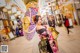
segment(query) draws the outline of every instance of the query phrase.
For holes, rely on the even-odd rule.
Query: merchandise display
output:
[[[16,36],[17,30],[16,32],[17,29],[16,28],[18,25],[19,32],[19,36],[23,36],[23,30],[22,21],[20,19],[22,18],[18,19],[15,17],[18,17],[20,15],[21,12],[17,9],[17,6],[13,5],[15,6],[11,6],[10,4],[7,4],[6,8],[4,5],[3,8],[0,8],[1,9],[0,12],[0,31],[4,31],[2,30],[4,29],[6,37],[7,39],[7,36],[9,40],[14,39]],[[19,15],[15,16],[15,14],[19,14]],[[9,11],[9,9],[10,9],[10,10]],[[2,10],[4,11],[1,11]],[[19,13],[19,12],[20,12],[20,13]]]
[[[17,36],[23,36],[23,29],[22,22],[19,17],[16,18],[17,22],[16,33]]]
[[[0,20],[0,29],[1,31],[4,27],[3,22],[4,21]]]
[[[13,33],[11,31],[9,34],[10,39],[13,39],[14,37]]]

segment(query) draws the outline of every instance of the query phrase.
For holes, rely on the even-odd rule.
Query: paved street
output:
[[[70,29],[72,32],[70,32],[69,36],[66,31],[65,27],[59,27],[55,28],[60,32],[58,39],[59,53],[80,53],[80,26],[75,26],[74,28]],[[7,53],[39,53],[38,48],[38,46],[37,45],[40,40],[38,36],[39,35],[35,35],[31,41],[29,41],[24,37],[26,36],[17,38],[16,39],[11,41],[8,43],[9,47],[9,52]]]
[[[77,26],[73,29],[71,29],[72,33],[71,31],[69,35],[68,35],[65,30],[67,29],[60,27],[62,28],[57,28],[57,29],[60,33],[58,40],[59,49],[60,53],[80,53],[80,45],[79,47],[80,43],[80,37],[79,39],[80,35],[80,27],[77,27]]]

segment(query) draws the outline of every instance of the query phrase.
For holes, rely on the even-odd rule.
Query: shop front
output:
[[[75,2],[78,2],[74,4],[76,11],[76,13],[78,18],[79,26],[80,24],[80,0],[75,0]]]
[[[76,13],[76,11],[75,2],[77,4],[79,3],[72,1],[74,0],[63,0],[65,1],[59,0],[61,1],[58,1],[59,8],[61,12],[60,12],[63,16],[62,15],[63,19],[66,15],[69,19],[70,26],[77,25],[79,24],[79,21],[77,15],[78,14],[80,13]],[[78,5],[77,7],[79,8]]]
[[[22,19],[24,17],[24,13],[22,9],[19,7],[13,2],[9,0],[7,1],[3,0],[5,1],[2,1],[5,5],[2,4],[0,7],[0,37],[4,37],[3,40],[5,40],[5,41],[14,39],[19,36],[23,36],[24,35],[23,32]],[[18,30],[18,31],[17,32],[17,30]],[[18,34],[18,35],[17,36],[17,34]]]
[[[77,24],[74,14],[74,8],[71,3],[68,4],[64,5],[61,10],[62,15],[63,13],[63,18],[66,16],[69,20],[69,25],[72,27],[74,27],[72,26]],[[75,22],[76,22],[76,23],[75,24]]]
[[[78,19],[79,22],[79,26],[80,24],[80,9],[78,10],[77,11],[79,21]]]

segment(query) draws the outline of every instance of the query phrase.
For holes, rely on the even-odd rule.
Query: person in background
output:
[[[67,30],[68,35],[70,31],[69,28],[69,21],[66,15],[65,18],[62,20],[64,20],[64,24]]]
[[[56,50],[57,53],[58,49],[58,41],[57,40],[59,32],[56,30],[55,25],[56,25],[54,16],[50,15],[49,15],[48,19],[48,23],[49,27],[48,27],[50,31],[51,32],[55,42],[54,46],[55,44],[57,49]],[[55,50],[55,49],[54,48],[54,50]]]
[[[48,22],[49,26],[55,28],[55,21],[54,16],[50,15],[48,18]]]
[[[17,37],[21,36],[19,34],[19,29],[17,25],[16,29],[16,33]]]

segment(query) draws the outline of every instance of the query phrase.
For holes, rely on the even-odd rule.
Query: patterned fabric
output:
[[[46,39],[42,39],[39,43],[38,47],[39,45],[39,50],[40,48],[43,52],[47,51],[47,46]]]
[[[35,25],[30,25],[28,29],[28,32],[32,31],[33,30],[35,31],[31,32],[32,33],[26,33],[28,41],[29,39],[30,41],[33,37],[36,31],[36,29],[34,30],[35,27]]]
[[[28,9],[25,14],[27,15],[25,16],[30,16],[30,12],[29,9]]]
[[[29,16],[30,18],[32,18],[32,16],[36,15],[38,11],[38,9],[37,8],[32,8],[32,7],[30,8],[31,12],[29,11],[29,8],[28,11],[26,13],[27,16]],[[33,23],[32,19],[30,19],[30,25],[28,29],[28,32],[32,31],[35,28],[35,24]],[[27,33],[27,39],[30,40],[33,38],[34,35],[36,30],[33,31],[32,33]],[[31,14],[31,15],[30,14]],[[31,17],[30,17],[31,16]]]
[[[31,7],[30,10],[32,11],[30,12],[29,9],[27,10],[26,15],[29,16],[30,16],[30,14],[31,12],[31,17],[37,14],[38,13],[38,9],[36,8]]]
[[[31,10],[31,16],[33,16],[37,14],[38,13],[38,9],[36,8],[30,8]]]
[[[58,37],[59,32],[54,29],[56,28],[50,27],[49,26],[49,31],[50,31],[54,39],[57,39]]]

